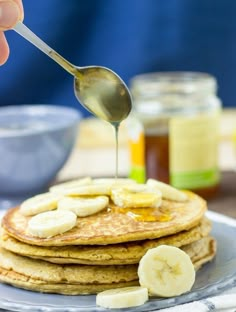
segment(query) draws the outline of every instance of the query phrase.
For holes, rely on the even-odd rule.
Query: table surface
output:
[[[220,189],[219,194],[214,198],[208,201],[208,207],[209,209],[231,217],[236,218],[236,172],[230,171],[222,173]]]

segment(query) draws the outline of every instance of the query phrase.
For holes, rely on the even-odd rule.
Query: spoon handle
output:
[[[21,22],[18,22],[14,27],[13,29],[19,34],[39,49],[51,58],[61,66],[73,76],[76,71],[76,69],[74,65],[73,65],[65,59],[42,40],[29,29],[26,25]]]

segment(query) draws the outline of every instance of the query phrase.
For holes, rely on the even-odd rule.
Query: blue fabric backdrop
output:
[[[236,1],[232,0],[67,0],[23,0],[25,9],[25,23],[52,47],[73,63],[81,66],[95,64],[109,67],[115,71],[128,83],[131,77],[140,73],[154,71],[167,71],[184,70],[208,72],[216,76],[219,86],[219,95],[222,99],[224,106],[236,106]],[[75,107],[83,111],[84,116],[89,115],[78,103],[74,96],[72,84],[73,78],[60,67],[41,52],[13,31],[8,31],[7,36],[11,50],[10,59],[4,66],[0,67],[0,105],[25,104],[57,104]]]

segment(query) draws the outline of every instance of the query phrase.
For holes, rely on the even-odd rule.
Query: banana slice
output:
[[[147,288],[141,287],[126,287],[124,288],[112,289],[104,291],[100,293],[96,296],[96,304],[99,306],[106,308],[110,308],[110,309],[114,308],[116,309],[133,307],[142,305],[143,304],[148,300],[148,292]]]
[[[78,180],[78,184],[76,181],[72,182],[63,183],[62,187],[59,185],[49,189],[53,192],[59,192],[60,190],[60,194],[64,195],[73,196],[84,196],[105,195],[110,195],[112,186],[131,184],[137,183],[133,180],[129,179],[117,179],[107,178],[95,179],[93,180],[89,178],[86,178],[82,180],[84,181]]]
[[[28,232],[33,235],[42,238],[48,238],[57,235],[57,234],[61,234],[73,228],[76,225],[77,215],[70,211],[58,210],[53,210],[55,211],[50,211],[44,212],[32,217],[28,223]]]
[[[82,217],[88,216],[96,213],[102,210],[107,206],[109,202],[109,198],[106,196],[96,196],[98,197],[87,198],[83,198],[79,197],[77,198],[65,197],[58,201],[58,209],[61,210],[68,210],[74,212],[77,216]]]
[[[87,185],[92,183],[92,181],[91,177],[84,177],[86,178],[77,179],[73,180],[63,183],[58,184],[54,186],[50,187],[49,191],[53,193],[59,193],[59,194],[64,191],[64,190],[73,188],[78,186]]]
[[[158,207],[161,205],[162,195],[160,191],[153,188],[145,184],[130,184],[132,185],[128,185],[121,187],[115,187],[111,189],[111,197],[115,205],[126,208],[152,207]]]
[[[160,190],[162,194],[163,198],[175,201],[183,202],[188,200],[188,199],[187,195],[183,192],[169,185],[159,181],[152,179],[148,179],[147,181],[147,185]]]
[[[110,184],[111,188],[113,186],[120,186],[132,184],[137,184],[137,182],[131,179],[127,178],[96,178],[98,179],[93,179],[93,183],[96,184]]]
[[[92,184],[74,187],[66,189],[65,190],[61,192],[61,194],[69,196],[88,196],[103,195],[107,195],[109,196],[111,192],[111,185],[109,184],[102,183],[100,184]]]
[[[142,258],[139,264],[138,271],[139,281],[141,286],[148,288],[149,294],[164,297],[168,297],[177,296],[189,291],[192,287],[194,283],[195,279],[195,272],[194,267],[189,256],[185,252],[178,248],[172,246],[162,245],[152,249],[149,249],[145,255]]]
[[[20,211],[23,215],[28,216],[36,215],[36,214],[47,211],[56,209],[57,208],[57,204],[59,197],[53,194],[49,193],[43,193],[30,198],[24,201],[20,206]]]

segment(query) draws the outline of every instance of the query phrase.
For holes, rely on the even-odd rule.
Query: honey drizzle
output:
[[[115,179],[118,179],[118,164],[119,166],[118,153],[119,147],[118,142],[119,126],[121,124],[117,123],[113,123],[112,125],[114,126],[115,134]]]
[[[170,221],[173,217],[170,213],[165,213],[161,212],[158,208],[149,208],[151,207],[143,208],[126,208],[114,206],[110,207],[108,211],[109,211],[117,213],[125,214],[129,216],[137,221],[148,222],[166,222]]]

